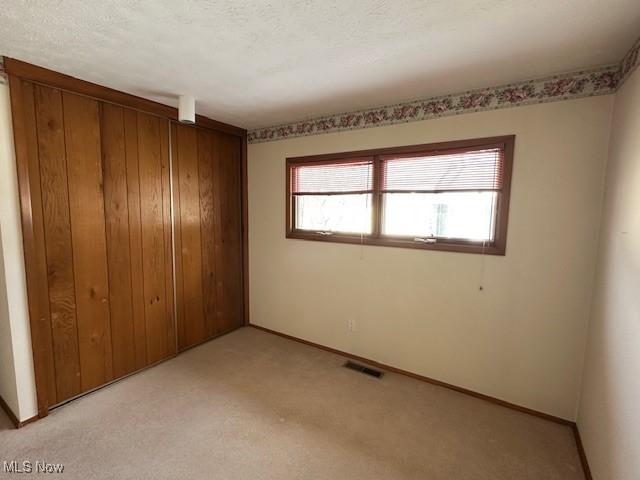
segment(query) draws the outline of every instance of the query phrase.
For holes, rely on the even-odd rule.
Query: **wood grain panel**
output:
[[[151,363],[157,362],[172,353],[168,340],[166,323],[168,316],[165,279],[166,270],[165,259],[165,234],[163,208],[162,163],[160,118],[138,112],[137,116],[139,173],[140,183],[141,219],[144,295],[147,361]]]
[[[48,289],[44,229],[42,218],[42,201],[34,91],[33,85],[14,76],[9,77],[17,167],[18,185],[19,189],[27,289],[36,386],[37,392],[38,417],[46,416],[49,403],[56,403],[56,388]]]
[[[221,324],[217,321],[215,288],[216,282],[215,247],[215,224],[213,159],[214,135],[210,132],[198,128],[197,134],[199,189],[201,247],[202,255],[202,277],[203,309],[205,329],[205,337],[210,337],[222,331]]]
[[[232,210],[229,234],[229,242],[232,246],[231,251],[232,262],[230,267],[231,275],[230,289],[232,289],[231,299],[232,303],[231,311],[233,312],[229,317],[229,328],[238,328],[244,324],[243,294],[243,280],[242,276],[243,266],[242,257],[243,253],[242,238],[242,138],[226,135],[229,150],[229,170],[231,171],[229,183],[230,188],[229,197],[229,206]]]
[[[177,126],[177,162],[179,166],[179,176],[181,239],[182,273],[181,285],[182,291],[184,330],[184,342],[178,346],[183,348],[199,342],[207,338],[202,297],[202,271],[200,217],[200,204],[198,166],[198,156],[197,133],[195,128],[183,126]]]
[[[176,330],[174,304],[173,252],[172,241],[172,218],[171,191],[170,142],[170,122],[166,120],[159,120],[160,126],[160,142],[162,181],[162,200],[164,237],[165,289],[166,307],[165,326],[167,338],[167,354],[175,354],[177,350],[176,337]]]
[[[174,161],[179,194],[175,210],[180,212],[176,225],[177,232],[176,241],[180,243],[179,255],[176,261],[176,272],[178,296],[178,330],[180,334],[179,345],[181,349],[201,342],[215,335],[242,325],[244,321],[242,279],[242,230],[241,185],[242,139],[209,130],[176,125],[174,129],[175,144]]]
[[[47,267],[53,348],[53,359],[56,375],[56,400],[60,401],[79,394],[81,390],[81,378],[79,349],[76,314],[76,302],[73,267],[73,258],[69,204],[69,194],[67,186],[67,161],[65,147],[62,95],[60,91],[42,86],[34,86],[42,199],[42,207]]]
[[[108,277],[100,138],[99,106],[97,101],[65,92],[63,98],[69,196],[69,205],[73,243],[73,259],[77,308],[78,335],[81,371],[81,385],[83,391],[94,388],[113,379]]]
[[[177,340],[178,349],[182,349],[187,344],[186,337],[186,323],[184,318],[184,314],[182,256],[181,228],[180,187],[180,164],[178,156],[178,130],[179,126],[175,123],[171,123],[171,145],[172,171],[173,198],[174,244],[175,289]]]
[[[218,134],[220,146],[220,153],[218,171],[215,190],[219,198],[217,203],[219,221],[218,226],[218,234],[220,249],[218,268],[220,273],[218,277],[218,297],[220,301],[219,309],[222,322],[225,330],[243,325],[242,294],[242,258],[241,235],[241,147],[240,140],[226,134]]]
[[[37,127],[36,120],[34,90],[33,85],[27,82],[22,82],[22,89],[24,114],[27,137],[31,186],[32,213],[34,222],[32,226],[34,238],[38,241],[37,255],[38,275],[36,279],[37,285],[38,304],[43,306],[41,313],[36,313],[36,319],[48,325],[40,329],[44,334],[42,341],[47,343],[45,350],[49,359],[53,358],[51,323],[48,298],[49,292],[47,281],[47,271],[44,230],[42,220],[42,198],[40,184],[40,177],[38,153]],[[46,373],[47,397],[52,403],[56,403],[57,399],[55,376],[55,366],[53,361],[48,361],[46,367]]]
[[[140,188],[139,171],[137,112],[129,109],[124,109],[123,114],[126,163],[127,195],[129,210],[129,239],[131,278],[131,288],[133,323],[135,354],[135,364],[137,370],[147,365],[147,353],[143,264],[141,214]]]
[[[176,146],[174,154],[175,188],[179,197],[175,204],[178,215],[176,222],[176,245],[180,247],[176,265],[176,281],[177,285],[179,345],[181,349],[201,342],[211,337],[242,325],[244,321],[243,313],[241,224],[242,220],[241,199],[241,185],[242,139],[214,131],[178,125],[173,127]]]
[[[124,114],[123,108],[109,104],[103,104],[101,110],[101,138],[104,178],[104,198],[109,284],[109,298],[111,318],[111,330],[114,378],[118,378],[131,372],[136,369],[135,347],[132,294],[129,216],[127,177],[127,160],[126,156]]]
[[[213,177],[213,186],[214,196],[213,200],[214,212],[214,259],[216,267],[216,275],[214,289],[212,292],[216,299],[216,324],[218,328],[225,329],[227,324],[225,313],[225,268],[225,251],[223,239],[222,226],[223,217],[222,212],[222,201],[224,193],[224,187],[222,177],[224,174],[224,159],[225,151],[223,134],[213,133],[213,163],[212,167]]]

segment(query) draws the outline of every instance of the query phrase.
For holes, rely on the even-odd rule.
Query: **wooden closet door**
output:
[[[218,275],[216,285],[217,311],[218,321],[221,325],[222,331],[237,328],[243,324],[242,248],[242,205],[241,192],[242,187],[241,164],[242,146],[241,139],[237,137],[220,133],[215,133],[215,154],[213,180],[215,219],[215,252]]]
[[[169,156],[169,126],[168,121],[154,116],[137,113],[138,156],[141,234],[142,242],[142,264],[147,357],[148,365],[160,360],[176,352],[173,292],[173,258],[171,238],[171,202]]]
[[[175,352],[175,337],[173,316],[173,299],[168,136],[168,122],[157,117],[105,103],[102,107],[102,136],[104,167],[104,193],[105,197],[111,307],[112,311],[113,361],[115,377],[119,377],[162,359]]]
[[[28,259],[29,295],[37,295],[38,321],[47,322],[50,339],[37,338],[37,352],[47,363],[47,404],[54,405],[175,353],[172,270],[169,166],[169,121],[49,87],[20,81],[23,118],[18,128],[24,128],[27,144],[29,188],[34,238],[27,238],[37,255]]]
[[[62,93],[67,169],[67,180],[70,218],[73,274],[75,286],[77,328],[82,392],[86,391],[113,380],[113,375],[108,276],[106,247],[100,132],[99,103],[95,100],[68,93]]]
[[[176,260],[176,284],[178,344],[180,350],[242,325],[241,274],[242,270],[241,233],[241,144],[239,138],[205,129],[174,124],[172,130],[174,187]]]
[[[38,219],[43,225],[50,313],[55,394],[50,395],[59,402],[114,379],[112,365],[104,214],[100,152],[99,105],[97,101],[35,84],[28,89],[34,94],[33,126],[36,130],[40,185],[33,186],[40,189],[42,218]]]
[[[35,157],[32,167],[32,192],[40,192],[41,205],[35,204],[36,196],[32,194],[34,213],[34,224],[42,223],[43,235],[38,239],[44,247],[45,257],[41,259],[45,263],[43,269],[46,273],[50,311],[50,325],[52,342],[51,381],[55,386],[54,392],[49,391],[50,403],[56,403],[81,393],[81,377],[79,343],[71,230],[66,150],[64,127],[62,93],[58,90],[30,84],[24,89],[25,95],[33,95],[33,100],[34,110],[27,109],[25,114],[33,117],[27,126],[32,127],[30,135],[37,139],[37,144],[32,146]],[[40,218],[35,217],[37,210],[40,214]]]

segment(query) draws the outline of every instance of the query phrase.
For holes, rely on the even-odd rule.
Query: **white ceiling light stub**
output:
[[[188,95],[180,95],[179,98],[179,113],[178,117],[180,123],[187,124],[195,124],[195,100],[194,96]]]

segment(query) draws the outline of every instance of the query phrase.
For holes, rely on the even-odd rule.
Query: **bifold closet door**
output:
[[[110,297],[112,308],[112,331],[114,335],[114,366],[117,376],[126,374],[167,357],[175,352],[175,327],[173,307],[173,268],[171,236],[169,145],[169,121],[155,116],[104,103],[102,110],[104,176],[104,190],[106,210],[106,233],[109,257]]]
[[[243,322],[242,287],[241,200],[241,138],[201,128],[172,124],[172,143],[176,262],[176,284],[178,349],[184,349],[219,334],[241,326]]]
[[[38,289],[29,289],[38,305],[39,321],[47,323],[45,342],[39,340],[37,348],[46,349],[48,405],[54,405],[175,353],[173,311],[170,211],[168,121],[46,86],[20,81],[24,129],[27,138],[28,174],[36,261],[29,264],[29,273]]]

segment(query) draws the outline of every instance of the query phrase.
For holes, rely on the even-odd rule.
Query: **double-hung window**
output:
[[[505,251],[508,210],[514,143],[514,136],[480,139],[287,159],[287,237],[291,238],[393,246],[503,255]]]

